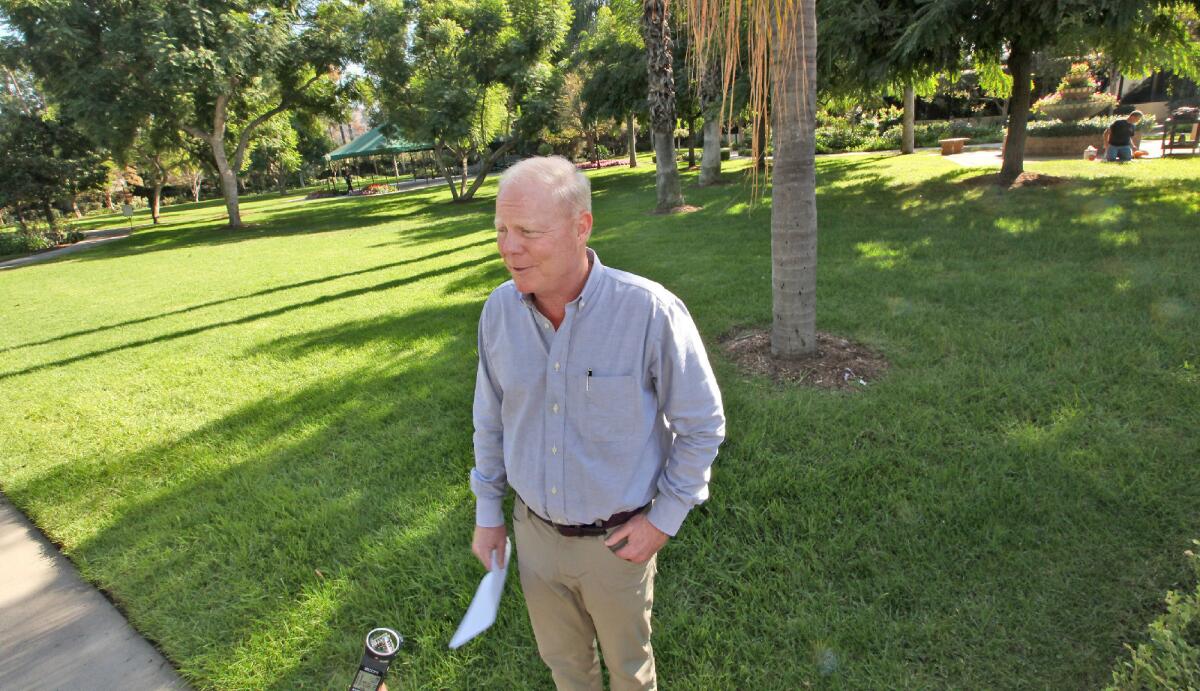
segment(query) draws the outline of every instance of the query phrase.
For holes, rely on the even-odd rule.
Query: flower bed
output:
[[[602,159],[595,162],[590,161],[586,161],[576,164],[576,167],[581,170],[587,170],[604,168],[628,165],[628,159]]]

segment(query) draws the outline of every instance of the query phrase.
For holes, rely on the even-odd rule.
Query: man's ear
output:
[[[576,222],[576,234],[585,244],[590,237],[593,225],[593,217],[590,211],[584,211],[580,213]]]

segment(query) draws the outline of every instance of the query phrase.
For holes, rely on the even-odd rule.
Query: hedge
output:
[[[1045,137],[1071,137],[1098,134],[1102,134],[1116,118],[1105,116],[1099,116],[1088,119],[1070,122],[1056,120],[1030,121],[1027,126],[1027,132],[1029,136]],[[1147,114],[1137,126],[1137,130],[1144,133],[1150,131],[1154,126],[1155,120],[1153,115]]]
[[[879,131],[869,124],[853,125],[844,121],[834,121],[816,128],[816,153],[829,153],[845,151],[872,151],[900,149],[902,137],[902,125],[896,125]],[[998,142],[1003,140],[1004,128],[998,125],[977,125],[967,122],[933,122],[915,125],[914,132],[916,146],[925,147],[937,146],[939,140],[951,137],[969,137],[975,143]]]

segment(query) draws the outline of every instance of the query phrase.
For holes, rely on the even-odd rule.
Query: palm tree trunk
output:
[[[628,115],[628,143],[629,165],[632,168],[637,167],[636,148],[636,121],[635,114],[631,111]]]
[[[901,152],[904,154],[910,154],[914,152],[915,148],[915,89],[911,86],[905,86],[903,94],[904,107],[903,116],[903,127]]]
[[[773,356],[796,357],[814,352],[816,347],[815,308],[817,227],[815,188],[816,34],[815,1],[800,2],[799,12],[787,18],[794,26],[784,28],[791,36],[774,36],[771,43],[775,153],[772,184],[772,263],[773,319],[771,346]]]
[[[719,117],[714,114],[706,119],[703,128],[703,143],[699,181],[700,186],[710,185],[719,182],[721,165],[721,149],[720,134],[721,130]]]
[[[688,168],[692,169],[696,167],[695,154],[695,118],[690,117],[687,121],[688,137]]]
[[[1015,41],[1010,47],[1008,63],[1009,71],[1013,79],[1013,93],[1011,97],[1007,131],[1003,147],[1003,161],[999,179],[1004,184],[1012,184],[1023,171],[1023,162],[1028,120],[1032,95],[1030,87],[1032,52]]]
[[[767,148],[767,132],[766,117],[761,113],[755,116],[754,132],[754,136],[756,140],[757,154],[755,164],[757,171],[765,171],[767,166],[766,164]]]
[[[703,137],[701,167],[698,184],[704,186],[719,183],[721,163],[721,87],[717,61],[713,60],[706,70],[701,83],[701,105],[704,122],[702,133]]]
[[[675,92],[672,61],[672,43],[666,0],[643,0],[642,29],[648,57],[647,63],[649,90],[648,97],[653,143],[656,154],[656,185],[657,197],[656,212],[663,213],[684,205],[677,162],[675,158],[674,132],[675,124]]]

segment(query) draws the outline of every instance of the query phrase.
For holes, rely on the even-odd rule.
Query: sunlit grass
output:
[[[1187,575],[1177,555],[1200,533],[1200,277],[1200,162],[1171,160],[1116,166],[1071,161],[1028,164],[1031,170],[1072,178],[1067,185],[1007,192],[957,184],[977,172],[925,154],[850,156],[820,161],[818,328],[870,344],[892,362],[887,377],[854,396],[783,387],[738,371],[718,352],[719,335],[770,322],[769,198],[750,204],[748,179],[701,190],[685,175],[686,199],[703,210],[680,216],[653,216],[653,166],[596,172],[596,248],[605,263],[652,277],[684,298],[707,340],[726,400],[730,436],[715,467],[711,501],[693,513],[661,558],[654,641],[663,688],[1092,688],[1152,618],[1163,592]],[[302,202],[296,194],[245,200],[245,231],[224,230],[220,201],[167,208],[162,226],[67,258],[0,273],[0,485],[200,688],[344,688],[353,674],[367,629],[394,625],[410,639],[396,666],[402,688],[549,688],[514,581],[494,629],[459,652],[445,647],[481,573],[468,548],[474,506],[468,487],[476,319],[484,297],[506,277],[493,249],[490,181],[473,204],[451,205],[442,187],[393,196]]]

